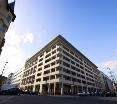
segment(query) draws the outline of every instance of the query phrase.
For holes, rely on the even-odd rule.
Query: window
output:
[[[40,57],[41,57],[45,54],[41,54]]]
[[[41,73],[38,73],[37,76],[41,76]]]
[[[52,49],[47,49],[46,53],[49,53],[51,50]]]
[[[50,78],[50,80],[55,79],[55,75],[51,75]]]
[[[84,71],[81,70],[81,73],[84,74]]]
[[[69,52],[73,55],[74,55],[74,52],[72,51]]]
[[[52,54],[55,54],[56,52],[56,50],[52,51]]]
[[[52,57],[52,59],[53,61],[56,57],[56,55]]]
[[[86,81],[82,81],[83,84],[86,84]]]
[[[79,63],[82,65],[84,64],[80,61]]]
[[[63,46],[64,49],[68,52],[69,52],[69,49],[65,46]]]
[[[58,52],[57,57],[61,58],[62,56],[63,55],[59,53]]]
[[[56,79],[61,78],[61,76],[62,75],[58,74],[56,75]]]
[[[61,64],[63,62],[61,60],[57,60],[56,62],[57,64]]]
[[[40,82],[41,80],[41,78],[39,78],[35,80],[37,81],[35,82]]]
[[[78,81],[76,82],[81,83],[81,80],[79,79],[76,80]]]
[[[59,46],[59,48],[57,48],[57,51],[62,52],[62,50]]]
[[[51,66],[54,66],[55,65],[55,61],[51,63]]]
[[[71,60],[71,62],[74,66],[75,64],[75,62]]]
[[[77,82],[77,79],[76,78],[72,78],[73,83],[74,82]]]
[[[63,68],[63,71],[66,73],[70,74],[71,72],[71,71],[65,68]]]
[[[45,77],[43,77],[43,81],[45,81],[49,80],[49,76]]]
[[[55,68],[53,68],[52,67],[51,72],[55,72]]]
[[[56,67],[56,71],[58,71],[62,70],[62,67]]]
[[[42,65],[43,65],[43,61],[42,63],[38,64],[38,67]]]
[[[46,70],[48,71],[44,71],[44,74],[49,74],[50,72],[50,70]]]
[[[63,78],[66,80],[71,81],[71,77],[69,76],[63,75]]]
[[[45,69],[51,66],[49,64],[44,66]]]
[[[65,62],[63,62],[63,65],[69,68],[70,68],[70,64],[69,64]]]
[[[63,53],[68,56],[70,56],[69,53],[63,50]]]
[[[71,74],[74,76],[76,76],[76,73],[72,71],[71,70]]]
[[[69,62],[70,62],[70,59],[64,56],[63,55],[63,59]]]
[[[51,54],[51,53],[48,54],[44,57],[47,58],[52,55]]]
[[[79,67],[79,64],[76,63],[76,66]]]
[[[82,58],[79,58],[80,61],[83,61]]]
[[[83,62],[86,64],[86,61]]]
[[[83,69],[84,69],[84,67],[80,65],[80,68]]]
[[[75,60],[78,64],[79,62],[79,60],[75,58]]]
[[[79,72],[80,72],[80,69],[76,68],[76,71]]]
[[[81,75],[81,78],[85,79],[85,76]]]
[[[77,54],[74,55],[76,56],[74,57],[79,58]]]
[[[76,70],[76,66],[75,68],[72,64],[71,66],[71,69]]]
[[[51,58],[50,58],[46,60],[45,59],[45,63],[47,63],[51,61]]]
[[[38,61],[40,62],[44,59],[42,58]]]
[[[39,68],[38,71],[41,71],[42,69],[43,68]]]
[[[56,45],[52,46],[52,49],[55,49],[56,47]]]

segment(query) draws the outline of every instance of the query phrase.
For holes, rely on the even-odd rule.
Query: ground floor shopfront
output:
[[[57,95],[68,95],[80,93],[85,92],[99,92],[100,90],[93,87],[84,86],[78,85],[72,85],[64,83],[62,83],[56,82],[58,83],[53,83],[39,84],[35,85],[25,86],[25,90],[28,91],[33,91],[38,92],[42,94]]]

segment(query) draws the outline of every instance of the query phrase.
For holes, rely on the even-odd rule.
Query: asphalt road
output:
[[[109,97],[105,98],[101,97],[77,97],[63,96],[59,97],[61,96],[0,96],[0,104],[117,104],[117,97],[113,98]]]

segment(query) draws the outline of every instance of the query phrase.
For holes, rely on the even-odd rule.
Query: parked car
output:
[[[18,88],[12,88],[10,89],[1,91],[1,95],[19,95],[25,93],[23,91]]]

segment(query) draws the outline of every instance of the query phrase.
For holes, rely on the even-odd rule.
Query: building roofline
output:
[[[63,37],[63,36],[59,35],[56,37],[44,47],[38,52],[35,54],[30,58],[26,61],[26,63],[31,60],[31,59],[35,57],[39,54],[41,53],[47,48],[51,45],[53,44],[53,42],[61,40],[67,44],[77,52],[82,56],[84,57],[82,58],[85,58],[87,60],[97,68],[99,68],[92,62],[91,62],[89,58],[88,58],[83,54],[69,42]]]
[[[82,56],[84,56],[82,57],[88,60],[88,61],[96,67],[98,68],[93,62],[82,53],[69,42],[62,36],[60,34],[58,37],[64,41],[66,42],[64,43],[66,43],[77,52]]]
[[[15,1],[10,3],[8,3],[8,0],[6,0],[7,5],[7,9],[10,11],[13,16],[12,22],[13,20],[13,23],[16,17],[15,12],[14,14],[14,10],[12,10],[12,8],[10,6],[12,3],[15,3]],[[16,4],[14,4],[14,5],[15,5]]]

